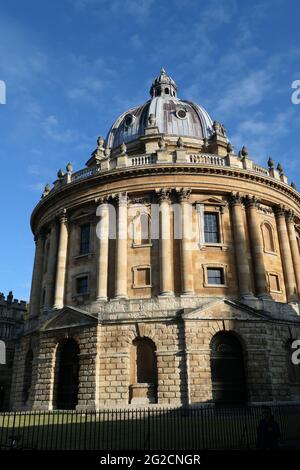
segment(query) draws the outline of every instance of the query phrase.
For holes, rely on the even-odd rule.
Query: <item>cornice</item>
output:
[[[38,217],[41,210],[46,211],[52,207],[64,196],[66,196],[83,188],[92,188],[99,185],[99,183],[103,184],[103,192],[105,192],[105,184],[119,181],[130,180],[137,177],[144,176],[171,175],[186,174],[193,175],[197,174],[206,175],[216,175],[227,178],[236,178],[241,181],[247,180],[281,192],[287,196],[300,207],[300,193],[289,185],[271,177],[256,173],[252,171],[237,168],[221,166],[186,164],[179,164],[173,163],[172,165],[158,164],[156,163],[152,165],[135,166],[117,169],[98,174],[89,178],[62,186],[62,187],[53,191],[39,202],[32,212],[31,221],[31,227],[34,228]],[[92,201],[95,195],[91,196]],[[242,186],[241,182],[238,186]]]

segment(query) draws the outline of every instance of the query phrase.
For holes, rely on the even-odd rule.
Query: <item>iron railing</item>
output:
[[[63,449],[100,450],[160,450],[240,449],[255,448],[257,427],[262,415],[262,408],[258,406],[238,407],[207,407],[203,406],[195,408],[176,408],[168,409],[156,407],[138,410],[134,409],[112,410],[108,409],[94,412],[66,411],[55,411],[9,412],[0,414],[0,449],[46,449],[59,450]],[[291,442],[300,441],[300,406],[293,405],[289,406],[272,406],[272,413],[279,426],[281,434],[281,442],[283,446]]]

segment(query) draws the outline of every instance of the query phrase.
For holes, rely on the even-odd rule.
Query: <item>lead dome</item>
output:
[[[203,107],[190,101],[177,98],[177,86],[174,80],[162,69],[160,75],[154,79],[150,89],[151,99],[139,106],[134,107],[124,112],[113,124],[106,138],[106,146],[111,149],[118,147],[123,143],[128,143],[136,140],[145,134],[145,130],[149,123],[149,117],[152,115],[160,133],[172,136],[192,137],[198,139],[209,139],[214,133],[212,119]]]

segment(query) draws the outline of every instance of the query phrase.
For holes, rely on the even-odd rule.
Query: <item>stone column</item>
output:
[[[42,285],[43,275],[43,263],[44,247],[45,237],[43,232],[39,232],[35,237],[35,242],[36,246],[34,263],[32,281],[30,299],[30,317],[34,317],[40,314],[40,305]]]
[[[55,291],[54,304],[54,309],[59,309],[63,308],[64,304],[65,285],[66,271],[67,254],[68,238],[68,233],[66,212],[65,209],[60,215],[60,230],[58,250],[57,258],[56,277]]]
[[[253,294],[251,290],[251,282],[248,258],[246,237],[243,213],[243,204],[241,195],[238,193],[231,193],[229,200],[231,210],[233,229],[236,263],[239,291],[240,298],[252,298]]]
[[[178,194],[180,203],[181,213],[181,221],[182,225],[181,238],[181,268],[182,290],[182,295],[190,295],[194,294],[194,284],[193,273],[192,252],[192,207],[190,203],[189,204],[189,199],[191,191],[190,189],[182,188]]]
[[[285,282],[287,301],[297,301],[297,291],[295,279],[293,262],[292,257],[290,244],[288,234],[286,220],[285,221],[286,210],[282,205],[275,207],[274,213],[275,212],[279,242]]]
[[[171,234],[171,226],[170,203],[169,195],[170,191],[162,188],[158,193],[158,199],[160,207],[160,241],[159,251],[160,265],[160,296],[166,296],[173,295],[174,293],[173,267],[171,249],[172,251]]]
[[[256,291],[257,296],[261,298],[270,298],[268,290],[268,285],[265,266],[264,260],[263,241],[257,211],[258,201],[255,196],[250,196],[248,195],[246,199],[246,205],[247,211],[249,232],[250,238],[250,242],[252,253],[252,258],[255,277],[255,281]]]
[[[100,220],[97,226],[96,234],[97,240],[97,280],[96,301],[106,301],[107,299],[108,268],[108,260],[109,238],[109,207],[106,201],[103,197],[99,202],[101,202],[97,209],[97,215],[100,216]]]
[[[50,239],[50,244],[48,256],[48,263],[46,276],[47,276],[46,289],[45,302],[45,306],[44,304],[45,309],[51,309],[53,306],[54,294],[55,278],[56,274],[57,258],[57,247],[58,239],[57,226],[56,221],[53,221],[51,228]]]
[[[116,251],[115,279],[115,298],[127,298],[127,252],[128,248],[127,233],[128,228],[127,225],[127,210],[127,193],[120,193],[117,197],[117,228]]]
[[[292,257],[293,264],[295,277],[297,288],[298,298],[300,295],[300,261],[299,248],[298,246],[296,234],[294,222],[294,215],[293,211],[288,211],[286,220],[289,240]]]

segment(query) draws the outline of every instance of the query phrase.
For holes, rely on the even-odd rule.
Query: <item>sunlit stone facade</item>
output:
[[[150,89],[151,99],[143,105],[127,111],[116,120],[105,139],[99,138],[96,149],[83,170],[74,172],[71,164],[67,164],[66,173],[60,170],[53,188],[47,185],[41,200],[34,209],[31,220],[36,246],[31,292],[29,320],[16,352],[11,406],[16,409],[51,409],[62,408],[95,409],[106,407],[180,405],[208,403],[291,401],[300,399],[300,368],[291,361],[293,340],[300,338],[299,298],[300,292],[300,196],[294,185],[290,185],[281,167],[269,159],[267,168],[256,165],[245,147],[235,153],[223,125],[211,119],[203,108],[191,102],[178,99],[176,83],[162,70]]]

